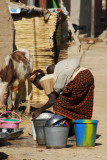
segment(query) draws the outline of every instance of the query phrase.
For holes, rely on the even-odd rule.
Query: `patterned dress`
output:
[[[91,119],[93,110],[93,106],[94,90],[94,79],[92,73],[87,69],[82,71],[77,74],[73,81],[70,81],[66,87],[63,91],[61,95],[58,97],[53,106],[53,108],[54,112],[62,115],[70,119]]]

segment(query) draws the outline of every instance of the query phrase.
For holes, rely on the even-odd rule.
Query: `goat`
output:
[[[8,56],[5,57],[5,62],[3,67],[1,68],[0,73],[1,80],[2,82],[6,82],[8,83],[8,87],[9,93],[14,92],[15,94],[22,82],[24,82],[26,80],[32,71],[33,65],[33,60],[31,55],[27,49],[20,49],[13,52],[13,53]],[[30,111],[30,103],[31,93],[31,89],[30,87],[30,92],[28,94],[28,107],[26,107],[26,111],[24,111],[28,114]],[[19,101],[15,103],[15,110],[17,110]],[[8,94],[7,98],[7,100],[9,96]],[[19,96],[21,96],[20,94]],[[30,86],[31,88],[31,85]],[[20,97],[19,98],[20,100]]]

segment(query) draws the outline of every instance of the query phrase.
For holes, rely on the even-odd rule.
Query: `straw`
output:
[[[18,49],[21,48],[27,48],[31,54],[33,58],[33,70],[41,68],[42,70],[46,71],[46,67],[51,64],[53,63],[53,57],[54,53],[52,51],[53,46],[53,42],[52,38],[56,28],[57,18],[57,13],[52,13],[54,14],[51,14],[49,19],[47,23],[44,22],[44,17],[42,16],[30,16],[22,17],[18,18],[14,16],[13,18],[15,29],[15,44]],[[33,84],[33,92],[32,101],[40,102],[44,102],[48,99],[44,92],[45,91],[39,91]],[[28,91],[27,82],[26,83],[26,92]],[[26,97],[26,100],[28,100],[28,97]]]

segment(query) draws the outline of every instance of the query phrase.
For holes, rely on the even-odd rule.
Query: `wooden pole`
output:
[[[95,27],[94,29],[95,23],[95,0],[92,0],[91,3],[91,38],[94,38],[95,34]]]
[[[80,53],[81,49],[81,41],[80,43],[79,39],[75,33],[75,31],[71,21],[71,14],[72,10],[71,9],[71,4],[73,3],[70,3],[70,16],[69,27],[71,31],[73,37],[76,45],[75,44],[76,51],[77,49],[77,54]]]
[[[107,0],[106,1],[106,20],[107,18]]]

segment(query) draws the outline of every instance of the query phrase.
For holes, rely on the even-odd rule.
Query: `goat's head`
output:
[[[17,50],[11,54],[12,57],[14,61],[14,68],[17,72],[17,76],[19,80],[19,81],[23,81],[24,80],[29,76],[32,71],[33,66],[33,62],[32,57],[28,50],[24,49],[19,49],[21,50]]]
[[[19,86],[19,85],[22,81],[26,81],[25,80],[30,74],[32,72],[33,64],[32,56],[31,55],[27,49],[20,49],[15,51],[10,55],[6,57],[5,58],[5,64],[3,68],[2,68],[0,72],[0,76],[2,80],[2,82],[8,82],[8,86],[11,88],[15,88]]]

